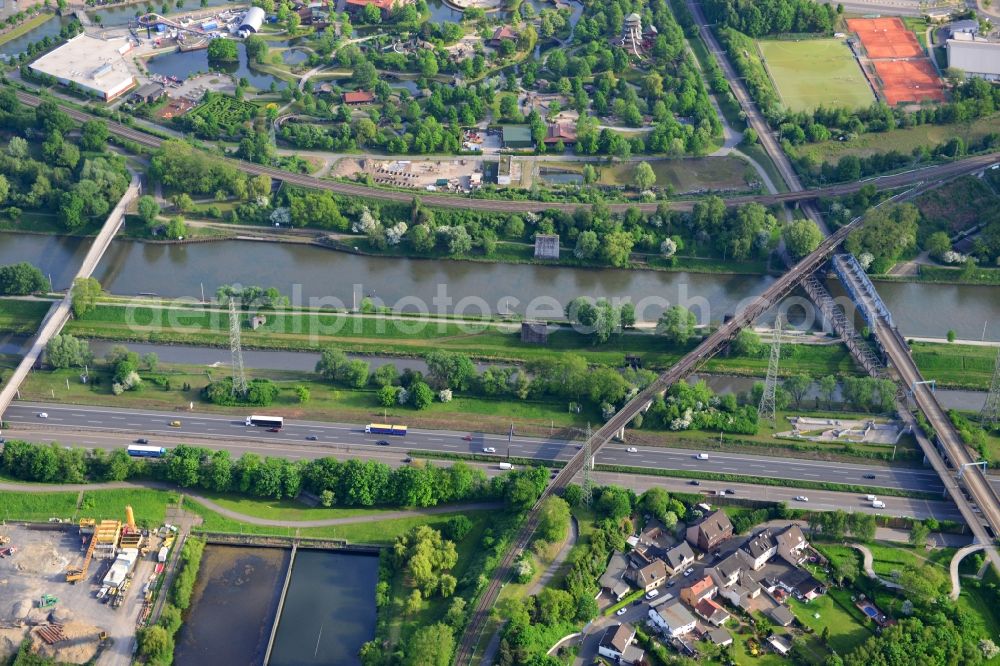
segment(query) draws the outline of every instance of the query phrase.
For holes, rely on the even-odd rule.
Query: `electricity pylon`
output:
[[[776,426],[776,409],[775,400],[777,385],[777,376],[780,357],[781,331],[781,319],[779,314],[775,321],[773,335],[773,341],[771,346],[769,362],[764,389],[758,409],[758,421],[771,421],[772,426]]]
[[[1000,350],[998,350],[997,356],[990,388],[985,404],[981,411],[980,416],[981,425],[988,427],[1000,425]]]
[[[241,322],[236,308],[235,299],[230,296],[229,303],[229,314],[232,380],[232,395],[238,399],[245,399],[248,391],[241,346],[240,331]]]

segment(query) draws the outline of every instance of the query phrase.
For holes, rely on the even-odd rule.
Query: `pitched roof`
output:
[[[505,40],[516,40],[518,37],[517,33],[512,30],[509,26],[504,25],[504,26],[499,27],[493,32],[492,40],[496,41]]]
[[[687,588],[694,597],[699,597],[703,595],[711,589],[717,586],[710,576],[706,576],[697,581]]]
[[[742,549],[755,560],[764,555],[776,545],[769,529],[765,529],[753,537],[749,539],[743,544]]]
[[[631,642],[635,634],[635,630],[629,624],[619,624],[608,627],[601,639],[601,646],[610,648],[619,653],[623,653]]]
[[[744,563],[741,557],[739,557],[738,552],[734,552],[713,567],[723,579],[728,579],[743,570]]]
[[[791,525],[776,535],[775,538],[779,547],[785,548],[791,550],[806,546],[807,542],[801,529],[798,525]]]
[[[656,608],[658,614],[671,629],[674,629],[696,622],[696,618],[682,605],[676,602],[668,605],[665,604]]]
[[[732,524],[726,513],[720,509],[706,516],[699,522],[695,525],[706,537],[710,541],[727,532],[732,532],[733,528]]]
[[[708,639],[714,644],[724,646],[732,643],[733,641],[732,635],[726,629],[719,627],[707,633]]]
[[[714,624],[720,624],[728,619],[731,615],[717,603],[715,601],[706,598],[698,602],[695,607],[695,611],[702,617]]]
[[[794,615],[785,605],[778,605],[768,611],[768,614],[775,622],[781,626],[789,626],[795,619]]]
[[[559,141],[576,141],[577,137],[575,130],[569,123],[553,123],[548,125],[546,138],[544,140],[545,143],[555,143]],[[663,531],[656,525],[652,530],[645,530],[642,537],[645,537],[647,532],[651,532],[654,530],[658,532]],[[654,540],[658,538],[658,534],[651,536],[650,540]]]
[[[392,9],[395,0],[347,0],[347,4],[352,5],[359,6],[374,5],[384,11],[388,11]]]
[[[659,559],[654,559],[653,561],[639,569],[636,574],[636,581],[643,586],[650,584],[655,581],[661,579],[666,578],[667,574],[665,565],[663,561]]]
[[[623,553],[616,551],[612,555],[605,571],[600,578],[600,583],[602,587],[612,588],[619,582],[629,566],[626,557]]]
[[[374,101],[375,98],[373,93],[366,91],[353,91],[344,93],[343,97],[344,103],[366,103]]]
[[[665,553],[665,557],[668,564],[675,569],[685,563],[694,560],[694,553],[690,545],[685,541]]]

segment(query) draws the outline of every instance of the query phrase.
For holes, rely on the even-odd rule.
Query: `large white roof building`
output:
[[[946,43],[949,67],[963,71],[969,76],[976,76],[991,80],[1000,80],[1000,43],[976,39],[964,39],[949,39]]]
[[[69,40],[62,46],[50,52],[33,62],[30,67],[33,71],[51,76],[64,85],[75,84],[89,93],[105,100],[115,99],[135,86],[136,81],[124,55],[132,49],[132,43],[127,39],[102,40],[83,33]]]

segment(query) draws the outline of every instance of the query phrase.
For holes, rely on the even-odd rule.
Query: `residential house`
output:
[[[710,599],[714,597],[718,590],[717,586],[711,576],[706,576],[692,584],[692,585],[681,590],[680,595],[681,600],[693,607],[697,605],[702,599]]]
[[[516,41],[519,36],[510,26],[505,25],[500,27],[496,28],[492,36],[487,42],[489,46],[495,47],[499,47],[500,43],[504,41]]]
[[[165,88],[162,83],[151,81],[141,86],[132,93],[132,99],[144,103],[150,103],[155,101],[165,95]]]
[[[798,525],[791,525],[775,535],[775,539],[777,548],[777,555],[781,557],[794,566],[798,566],[803,562],[806,557],[806,552],[809,545],[801,529]]]
[[[654,625],[668,636],[675,638],[691,632],[696,628],[696,618],[680,603],[675,602],[671,604],[665,604],[649,610],[649,616]]]
[[[686,538],[689,543],[707,552],[714,549],[725,540],[731,538],[733,534],[733,525],[724,511],[718,510],[704,517],[699,521],[688,527],[686,533]]]
[[[787,606],[783,605],[778,605],[767,612],[773,622],[779,626],[786,627],[792,624],[795,620],[795,616]]]
[[[763,567],[777,552],[777,543],[774,538],[770,529],[765,529],[749,539],[741,546],[740,551],[744,554],[748,565],[755,571]]]
[[[730,614],[717,603],[709,598],[704,598],[694,606],[695,613],[711,624],[717,627],[722,625],[730,618]]]
[[[722,647],[730,646],[733,642],[732,635],[725,629],[720,627],[709,631],[706,635],[709,641],[715,645]]]
[[[725,587],[719,586],[718,595],[724,598],[730,603],[747,611],[750,607],[752,600],[757,598],[761,594],[762,590],[760,584],[748,575],[745,571],[741,571],[733,583]]]
[[[805,569],[796,568],[782,574],[776,582],[778,586],[795,595],[809,601],[825,593],[826,589],[824,585]]]
[[[620,664],[636,664],[642,661],[644,654],[642,650],[632,644],[636,633],[634,628],[628,624],[610,625],[605,632],[598,647],[599,654]]]
[[[683,572],[687,568],[695,562],[695,555],[690,545],[685,540],[677,546],[666,551],[663,558],[668,572],[673,575]]]
[[[667,580],[667,572],[663,561],[657,558],[642,566],[632,569],[632,581],[636,587],[642,588],[647,592],[662,585]]]
[[[628,560],[624,554],[616,551],[612,555],[607,568],[599,580],[602,591],[618,601],[619,601],[627,595],[631,588],[629,584],[624,580],[625,575],[628,569]]]
[[[741,571],[745,568],[746,564],[743,558],[739,554],[739,552],[735,552],[713,566],[709,567],[705,569],[705,574],[712,577],[716,584],[720,589],[731,585],[735,583]]]

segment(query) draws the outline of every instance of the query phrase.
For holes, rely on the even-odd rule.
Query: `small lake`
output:
[[[584,184],[583,174],[571,172],[547,171],[541,171],[539,176],[542,181],[551,184]]]
[[[190,607],[177,638],[174,663],[189,666],[253,666],[263,662],[290,555],[289,550],[271,548],[250,548],[215,545],[207,545],[204,552]]]
[[[273,82],[278,90],[287,87],[286,82],[272,75],[250,68],[244,42],[238,42],[239,60],[235,63],[210,63],[207,49],[185,52],[177,51],[153,57],[146,61],[146,66],[150,72],[185,79],[199,72],[215,71],[247,79],[251,85],[260,90],[268,90]]]
[[[269,662],[271,666],[307,666],[333,664],[340,666],[361,665],[358,653],[364,643],[374,638],[376,622],[375,590],[378,579],[378,556],[326,551],[299,550],[295,559],[291,579]]]

